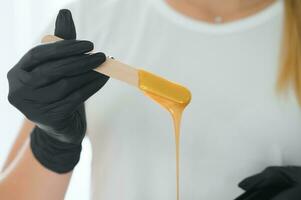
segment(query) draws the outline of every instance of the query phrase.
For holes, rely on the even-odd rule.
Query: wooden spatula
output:
[[[137,87],[139,78],[138,75],[138,70],[133,67],[126,64],[120,62],[120,61],[107,57],[106,61],[100,66],[93,70],[106,75],[115,79],[125,82],[129,84]],[[62,40],[61,38],[51,35],[47,35],[42,39],[42,43],[47,43]]]
[[[106,61],[98,67],[93,70],[106,75],[112,78],[122,81],[138,88],[145,92],[162,97],[171,101],[176,102],[183,105],[187,105],[191,99],[191,94],[189,90],[183,86],[173,82],[167,80],[149,72],[139,69],[137,69],[129,65],[123,63],[117,60],[107,57]],[[42,43],[47,43],[62,40],[61,38],[51,35],[47,35],[42,39]]]

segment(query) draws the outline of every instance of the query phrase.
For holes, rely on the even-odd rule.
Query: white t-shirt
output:
[[[279,1],[257,14],[241,20],[221,25],[212,25],[189,18],[175,11],[162,0],[90,0],[81,2],[73,12],[78,28],[79,38],[85,38],[93,41],[97,50],[103,52],[131,65],[140,67],[187,86],[192,91],[192,101],[183,115],[181,138],[181,154],[180,195],[182,200],[210,200],[233,199],[243,191],[236,186],[243,178],[258,172],[271,165],[301,165],[300,153],[301,149],[301,112],[293,93],[290,91],[286,99],[276,95],[275,86],[278,70],[278,62],[283,23],[283,2]],[[87,101],[88,135],[91,141],[93,150],[92,173],[92,199],[100,200],[176,200],[175,146],[173,129],[170,115],[159,106],[151,101],[135,88],[111,78],[107,85]]]

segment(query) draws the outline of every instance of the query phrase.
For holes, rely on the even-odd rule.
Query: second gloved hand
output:
[[[235,199],[238,200],[297,200],[301,199],[301,167],[295,166],[284,166],[286,167],[278,166],[272,166],[274,167],[269,167],[260,173],[249,177],[245,179],[239,183],[239,187],[245,190],[245,193]]]

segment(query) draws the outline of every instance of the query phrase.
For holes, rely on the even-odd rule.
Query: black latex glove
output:
[[[104,53],[86,54],[93,49],[93,42],[75,40],[76,34],[74,23],[72,17],[71,12],[67,10],[61,10],[57,16],[55,34],[65,40],[35,47],[25,54],[19,62],[9,71],[7,75],[9,83],[9,93],[8,98],[9,102],[22,112],[29,120],[33,121],[36,125],[31,134],[31,148],[34,155],[39,162],[47,168],[58,173],[63,173],[71,171],[75,166],[79,160],[81,149],[81,143],[85,135],[86,129],[86,121],[84,105],[84,101],[86,100],[101,88],[107,82],[108,77],[91,70],[101,64],[107,59]]]
[[[273,166],[275,167],[269,167],[260,173],[249,177],[245,179],[239,183],[239,187],[247,191],[240,196],[236,200],[301,200],[301,185],[300,187],[301,179],[301,167],[292,166],[280,167]]]

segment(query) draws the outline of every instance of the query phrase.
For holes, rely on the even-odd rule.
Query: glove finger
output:
[[[45,87],[39,88],[35,90],[35,93],[38,97],[36,101],[40,103],[53,103],[59,101],[63,99],[80,88],[93,81],[99,78],[99,73],[92,71],[90,71],[83,74],[64,78],[57,81],[52,84]]]
[[[34,87],[38,88],[47,85],[51,84],[51,83],[64,77],[77,75],[90,71],[95,68],[102,64],[106,59],[106,58],[105,54],[101,53],[97,53],[93,54],[85,54],[66,58],[45,63],[36,68],[31,72],[39,81],[34,82]]]
[[[21,99],[23,99],[23,97],[32,89],[29,87],[27,87],[26,82],[30,81],[32,78],[32,76],[27,72],[20,69],[14,68],[13,68],[8,72],[7,76],[9,84],[9,89],[8,100],[10,103],[16,107],[17,107],[17,104],[19,104]]]
[[[239,183],[238,186],[246,191],[254,189],[256,185],[257,185],[264,180],[264,176],[263,173],[260,173],[256,174],[246,178]]]
[[[259,191],[249,190],[251,191],[248,191],[244,193],[238,197],[233,200],[256,200],[254,199],[259,200],[255,198],[259,197],[258,196]]]
[[[258,174],[252,176],[245,179],[241,182],[239,183],[239,187],[243,188],[245,190],[257,189],[269,187],[285,188],[290,187],[293,183],[289,176],[286,172],[286,168],[273,166],[272,167],[268,167],[262,172]]]
[[[26,71],[31,71],[40,64],[51,60],[55,60],[60,59],[71,56],[79,55],[93,50],[93,43],[89,41],[79,40],[61,40],[63,41],[59,41],[52,43],[39,45],[33,48],[25,54],[16,66]]]
[[[82,59],[75,62],[71,65],[67,65],[62,68],[61,68],[60,72],[61,74],[74,75],[88,71],[89,71],[98,67],[103,63],[106,61],[106,56],[104,53],[100,52],[97,53],[91,54],[90,54]]]
[[[283,190],[279,188],[264,188],[266,189],[252,190],[247,191],[235,199],[236,200],[268,200],[274,197],[279,194]]]
[[[69,112],[75,111],[74,110],[74,109],[84,102],[90,97],[103,87],[106,83],[108,81],[109,77],[105,76],[106,75],[99,74],[100,77],[97,79],[87,84],[71,94],[58,104],[62,104],[65,105]]]
[[[19,85],[17,86],[21,87],[21,85],[27,87],[32,87],[32,82],[36,81],[35,80],[35,76],[34,78],[31,73],[28,72],[21,69],[15,68],[17,69],[11,69],[14,71],[12,76],[14,77],[10,78],[9,79],[10,85],[14,86],[14,85],[18,83]]]
[[[67,9],[63,9],[59,11],[59,12],[56,19],[54,35],[66,40],[76,39],[76,30],[75,25],[73,20],[71,11]]]
[[[287,172],[287,168],[283,167],[274,166],[270,167],[267,167],[263,172],[264,180],[255,187],[260,188],[272,187],[281,188],[285,188],[289,187],[293,185],[292,179],[289,176]]]

